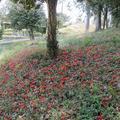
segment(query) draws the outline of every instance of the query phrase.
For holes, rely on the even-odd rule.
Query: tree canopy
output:
[[[33,31],[38,29],[38,28],[40,26],[41,26],[43,25],[41,25],[44,20],[45,23],[45,15],[42,9],[43,8],[35,9],[27,10],[23,8],[24,9],[18,9],[18,6],[12,6],[14,7],[10,10],[9,17],[11,21],[11,24],[13,28],[18,30],[27,29],[29,31],[30,39],[34,39]]]

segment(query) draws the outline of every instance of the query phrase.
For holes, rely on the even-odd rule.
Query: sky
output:
[[[58,3],[57,8],[57,12],[60,13],[61,12],[65,14],[71,18],[71,22],[76,22],[76,19],[79,17],[80,13],[80,9],[76,8],[74,3],[72,1],[74,0],[64,0],[63,4],[59,2]],[[47,7],[45,3],[44,5],[44,9],[46,12],[47,15]],[[69,6],[69,7],[68,8],[68,6]]]
[[[81,13],[80,14],[80,9],[76,8],[74,2],[73,4],[73,0],[62,0],[64,1],[63,4],[59,2],[58,1],[57,10],[58,13],[62,12],[68,16],[70,17],[70,22],[74,22],[72,23],[76,22],[77,18],[79,17]],[[6,10],[4,8],[8,5],[7,4],[8,0],[2,0],[0,3],[0,10]],[[47,8],[46,4],[44,4],[44,9],[47,17]],[[85,15],[80,16],[83,18],[84,16]],[[70,7],[68,7],[69,4]],[[3,9],[1,9],[2,7]]]
[[[8,0],[1,0],[0,4],[0,8],[4,6],[7,1]]]

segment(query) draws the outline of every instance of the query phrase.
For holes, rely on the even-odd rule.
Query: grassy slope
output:
[[[15,55],[21,51],[22,50],[28,48],[28,49],[33,47],[32,46],[31,44],[33,43],[31,41],[27,41],[25,42],[12,43],[10,44],[0,45],[0,64],[6,63],[9,59],[15,57]],[[35,47],[42,49],[45,49],[45,42],[43,41],[39,41]]]
[[[83,57],[78,57],[81,53],[80,51],[76,52],[65,52],[60,56],[59,60],[55,62],[43,57],[40,52],[32,55],[29,59],[27,64],[23,63],[17,63],[14,69],[20,79],[24,80],[28,83],[29,79],[33,79],[32,88],[28,95],[29,100],[24,101],[21,96],[24,94],[24,89],[21,89],[17,94],[11,98],[15,98],[7,101],[3,96],[4,101],[4,105],[2,107],[2,101],[0,104],[1,108],[3,107],[7,112],[7,113],[12,114],[11,108],[13,103],[14,99],[18,99],[17,103],[18,102],[20,106],[13,104],[19,108],[20,107],[24,109],[23,101],[26,105],[31,105],[31,109],[15,112],[14,112],[17,117],[23,114],[28,117],[32,117],[36,120],[42,119],[43,120],[42,115],[44,115],[51,120],[69,120],[93,120],[99,117],[103,117],[107,120],[120,120],[119,103],[119,99],[120,101],[119,94],[119,84],[120,77],[119,79],[120,61],[120,29],[111,29],[95,33],[85,34],[82,36],[77,33],[71,35],[74,29],[63,35],[59,35],[60,45],[62,47],[69,46],[67,51],[70,51],[70,48],[75,49],[81,49],[82,47]],[[37,84],[44,84],[44,80],[51,83],[46,86],[49,88],[49,96],[47,92],[44,95],[44,89],[42,92],[42,99],[40,95],[40,102],[44,102],[41,104],[38,100],[38,96],[36,96],[32,90],[34,86],[34,80],[37,80]],[[23,87],[23,83],[16,84],[16,76],[14,79],[10,78],[10,83],[5,84],[2,89],[5,89],[6,87],[13,86],[18,84],[18,88]],[[59,82],[62,78],[62,84],[63,86],[63,81],[69,79],[65,86],[51,87],[56,85],[56,81],[50,82],[49,79],[55,79]],[[50,101],[50,105],[54,108],[46,112],[46,103],[44,104],[47,97],[47,105]],[[37,105],[38,109],[45,112],[36,111],[34,114],[33,108]],[[11,74],[10,71],[6,71],[7,67],[3,71],[5,70],[6,74]],[[11,69],[13,69],[13,59],[10,65]],[[22,54],[18,54],[20,60],[23,57]],[[10,101],[11,105],[5,107],[5,104],[9,104]],[[59,73],[59,69],[65,72],[63,73]],[[78,62],[82,62],[86,63],[82,65]],[[26,50],[23,50],[23,54],[26,53]],[[15,48],[13,44],[11,49]],[[21,46],[19,50],[24,49]],[[33,66],[28,66],[32,64],[31,63],[31,59]],[[69,61],[71,63],[69,66]],[[57,89],[60,87],[62,89]],[[41,105],[39,107],[38,103]]]
[[[78,30],[77,33],[74,33],[74,29],[77,29],[75,28],[73,29],[72,27],[73,30],[71,31],[66,29],[68,32],[62,36],[60,36],[61,39],[59,40],[63,42],[60,43],[64,46],[67,46],[65,45],[70,46],[75,45],[79,47],[79,46],[82,47],[92,44],[108,44],[110,45],[112,43],[116,43],[116,41],[119,45],[120,41],[120,30],[119,28],[117,29],[112,28],[110,29],[98,32],[93,32],[80,34],[81,32],[79,34]],[[69,36],[70,35],[72,36]]]

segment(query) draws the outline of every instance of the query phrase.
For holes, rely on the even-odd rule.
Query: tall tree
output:
[[[86,16],[87,14],[86,18],[85,31],[88,32],[89,31],[90,23],[90,6],[86,4]]]
[[[104,9],[104,13],[103,11],[104,15],[103,24],[103,29],[105,29],[105,27],[108,28],[108,8],[107,5]]]
[[[45,0],[46,4],[47,2],[48,14],[48,35],[47,42],[48,54],[51,55],[49,56],[53,58],[57,56],[58,52],[58,43],[56,37],[57,22],[57,16],[56,9],[58,0]]]
[[[101,21],[102,11],[102,5],[99,3],[97,7],[98,7],[98,9],[96,13],[97,18],[96,21],[96,31],[102,30],[101,29],[101,25],[102,25]]]

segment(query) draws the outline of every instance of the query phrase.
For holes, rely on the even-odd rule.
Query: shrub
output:
[[[0,29],[0,41],[2,39],[3,33],[3,29]]]

